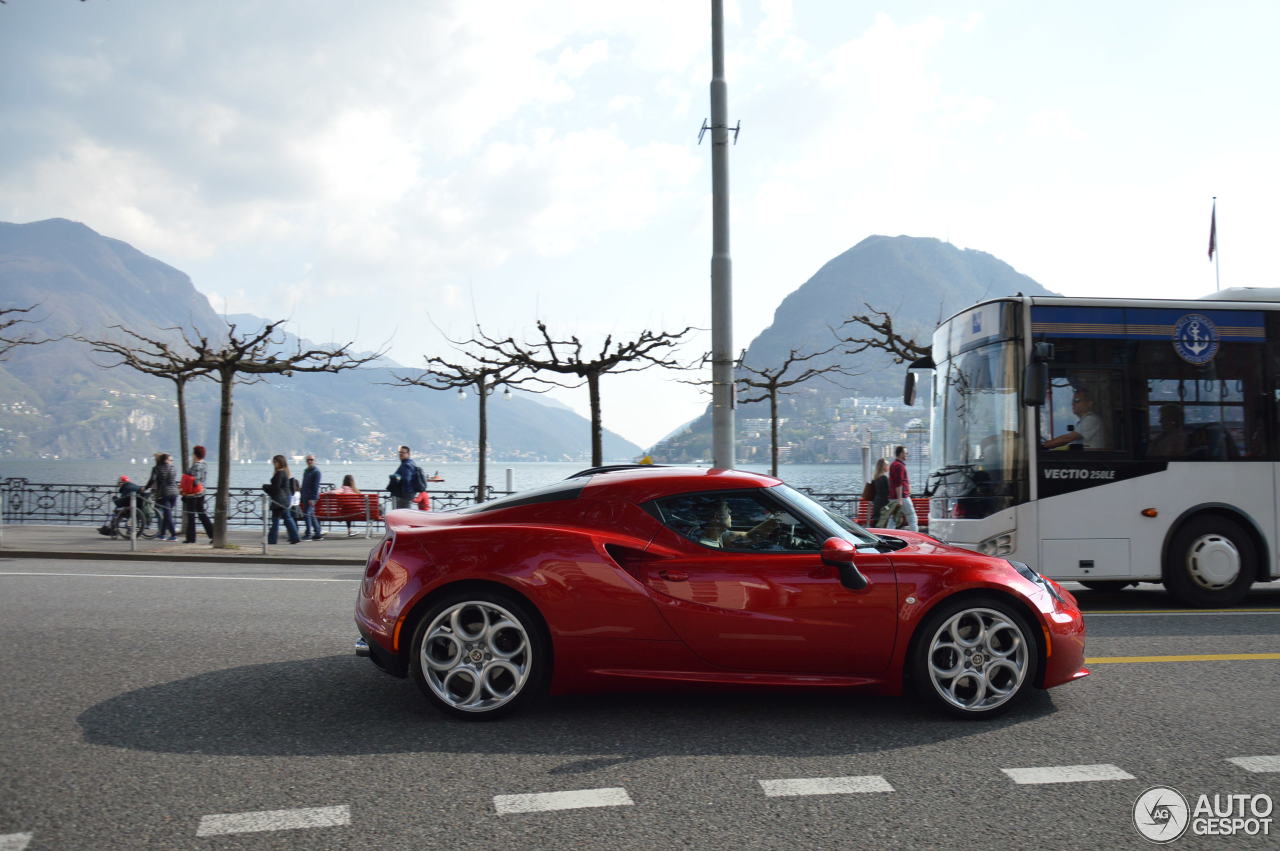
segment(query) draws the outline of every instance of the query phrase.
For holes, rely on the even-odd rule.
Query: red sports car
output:
[[[468,719],[498,718],[543,694],[693,684],[747,687],[862,688],[897,695],[908,685],[940,708],[965,717],[988,717],[1006,710],[1031,687],[1049,688],[1084,676],[1084,621],[1072,595],[1026,565],[950,547],[920,533],[865,530],[773,477],[739,471],[655,466],[594,468],[549,486],[449,512],[393,511],[387,518],[387,536],[370,555],[356,606],[357,650],[390,674],[413,677],[429,700],[447,714]]]

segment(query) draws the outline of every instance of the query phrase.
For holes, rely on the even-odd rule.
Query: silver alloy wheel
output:
[[[931,638],[927,660],[929,675],[935,690],[945,701],[962,710],[971,711],[990,710],[1003,704],[1017,694],[1030,666],[1030,648],[1021,626],[1007,614],[988,608],[971,608],[955,613],[941,625]]]
[[[1210,590],[1219,590],[1227,588],[1235,582],[1239,576],[1241,568],[1241,559],[1239,550],[1231,539],[1221,534],[1211,533],[1200,536],[1188,548],[1186,554],[1186,563],[1187,573],[1198,586]]]
[[[530,675],[533,655],[529,637],[524,626],[517,617],[499,605],[486,601],[464,601],[451,606],[440,612],[430,624],[420,647],[420,665],[426,682],[434,694],[451,707],[463,711],[480,713],[494,710],[510,702],[520,693]]]

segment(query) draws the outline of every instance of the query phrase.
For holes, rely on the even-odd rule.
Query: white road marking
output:
[[[1253,756],[1229,758],[1228,761],[1251,772],[1258,773],[1271,773],[1280,772],[1280,755],[1262,755],[1260,756]]]
[[[1082,612],[1087,619],[1102,617],[1147,617],[1170,616],[1190,616],[1201,617],[1224,616],[1273,615],[1280,614],[1280,610],[1272,609],[1245,609],[1228,611],[1212,610],[1138,611],[1088,611]]]
[[[0,576],[43,576],[66,577],[123,578],[196,580],[268,581],[283,582],[360,582],[362,579],[334,578],[279,577],[215,576],[191,576],[148,574],[114,574],[86,573],[0,571]],[[357,568],[356,564],[351,566],[352,570]]]
[[[31,840],[33,834],[29,832],[0,835],[0,851],[23,851]]]
[[[342,805],[329,807],[308,808],[209,815],[202,817],[196,835],[201,837],[228,834],[350,825],[350,807]]]
[[[633,801],[624,788],[618,787],[607,788],[532,794],[502,795],[494,796],[495,809],[499,815],[596,807],[623,806],[632,805]]]
[[[1043,784],[1135,779],[1132,775],[1111,764],[1059,766],[1000,769],[1017,784]]]
[[[861,776],[762,780],[758,781],[767,797],[849,794],[858,793],[889,792],[894,791],[893,787],[881,776],[877,775]]]

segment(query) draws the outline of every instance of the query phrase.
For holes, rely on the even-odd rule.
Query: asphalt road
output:
[[[1169,785],[1186,795],[1264,793],[1280,800],[1280,772],[1249,772],[1231,758],[1280,755],[1280,661],[1103,662],[1087,679],[1044,693],[993,723],[943,720],[912,700],[826,694],[669,694],[559,697],[507,721],[479,725],[446,720],[428,707],[411,683],[390,678],[350,652],[357,568],[0,560],[0,851],[22,848],[762,848],[1147,848],[1132,824],[1133,802],[1150,785]],[[1169,614],[1175,604],[1162,592],[1080,593],[1089,615],[1089,657],[1280,653],[1280,589],[1255,593],[1246,612]],[[1095,766],[1073,774],[1112,778],[1019,785],[1005,769]],[[1278,847],[1279,811],[1270,837],[1183,837],[1171,847]],[[519,812],[558,803],[599,806]],[[769,796],[768,788],[828,793]],[[820,778],[862,778],[824,786]]]

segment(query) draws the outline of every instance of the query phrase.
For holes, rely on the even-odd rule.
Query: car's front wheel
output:
[[[539,619],[527,603],[515,596],[498,590],[477,589],[447,595],[436,601],[418,624],[411,647],[411,675],[434,706],[450,716],[470,720],[489,720],[505,715],[541,695],[548,680],[550,662],[549,643]]]
[[[992,717],[1006,711],[1033,686],[1040,661],[1035,635],[1024,617],[1011,604],[990,596],[964,598],[950,603],[942,603],[922,624],[912,659],[912,674],[916,690],[929,702],[951,714],[973,719]]]

